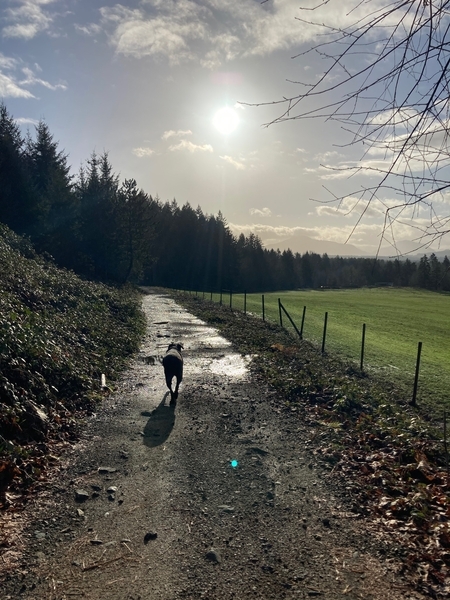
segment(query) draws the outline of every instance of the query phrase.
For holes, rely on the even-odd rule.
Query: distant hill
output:
[[[263,244],[266,249],[278,249],[282,252],[290,248],[293,253],[303,254],[310,252],[322,255],[326,253],[330,256],[352,257],[359,256],[363,257],[367,255],[359,248],[351,244],[345,244],[331,241],[314,239],[302,233],[298,233],[290,237],[279,241],[267,240],[267,243],[263,238]]]
[[[371,254],[368,254],[353,244],[345,244],[332,241],[315,239],[301,233],[297,233],[291,237],[274,241],[268,238],[262,240],[263,246],[269,250],[273,249],[283,251],[289,249],[294,253],[298,253],[302,255],[308,252],[315,253],[321,255],[326,254],[332,257],[336,256],[345,257],[363,257],[370,258],[375,256]],[[399,243],[397,247],[399,258],[404,260],[408,259],[414,262],[418,262],[425,254],[429,257],[433,252],[441,262],[446,256],[450,259],[450,249],[438,250],[434,250],[430,248],[424,248],[418,251],[416,242],[405,241]],[[378,256],[385,259],[389,258],[396,259],[396,253],[394,248],[382,248]]]
[[[433,252],[440,262],[441,261],[447,256],[450,260],[450,249],[434,251],[430,249],[424,249],[423,252],[413,255],[408,255],[409,260],[421,260],[419,259],[423,257],[423,255],[427,255],[429,258]]]
[[[434,253],[440,262],[446,257],[450,258],[450,249],[434,250],[431,248],[418,248],[417,242],[408,241],[398,242],[397,250],[400,260],[408,259],[414,262],[418,262],[425,254],[429,257]],[[380,253],[380,258],[396,258],[396,253],[395,249],[391,248],[389,249],[382,249]]]

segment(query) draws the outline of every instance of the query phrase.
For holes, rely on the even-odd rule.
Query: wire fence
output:
[[[366,323],[361,323],[358,334],[358,344],[354,339],[349,348],[342,339],[342,324],[331,323],[330,329],[329,311],[323,312],[321,322],[316,310],[314,317],[310,315],[306,304],[300,307],[287,306],[287,302],[278,297],[275,303],[273,294],[247,294],[246,292],[236,293],[231,290],[223,289],[217,292],[184,292],[226,307],[259,317],[266,321],[276,322],[299,339],[306,339],[318,348],[323,353],[330,351],[348,360],[363,373],[373,373],[397,380],[410,390],[408,399],[412,405],[416,405],[419,391],[421,397],[439,393],[443,405],[450,405],[450,372],[440,373],[441,377],[435,376],[440,367],[429,363],[422,363],[422,350],[423,344],[421,340],[416,341],[416,350],[412,345],[408,350],[408,355],[403,355],[401,361],[390,351],[388,343],[383,356],[374,358],[371,345],[371,332]],[[305,337],[305,330],[308,324],[308,333]],[[353,339],[357,334],[353,332]]]

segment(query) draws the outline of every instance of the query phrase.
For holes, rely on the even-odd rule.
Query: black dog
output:
[[[178,397],[178,389],[183,377],[183,358],[181,352],[183,348],[183,345],[179,343],[170,343],[167,352],[163,359],[163,364],[167,387],[169,388],[171,396],[171,404],[175,404]],[[172,380],[175,376],[176,380],[176,386],[174,391],[172,391]]]

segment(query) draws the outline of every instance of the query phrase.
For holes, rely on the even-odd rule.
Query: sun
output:
[[[227,135],[233,132],[236,128],[239,122],[238,114],[231,107],[225,107],[218,110],[215,114],[213,120],[213,124],[220,133]]]

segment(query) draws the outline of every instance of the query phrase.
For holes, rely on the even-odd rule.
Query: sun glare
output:
[[[228,107],[224,107],[216,112],[213,119],[213,123],[217,130],[222,134],[227,135],[233,132],[236,128],[238,124],[239,120],[237,113],[233,109]]]

